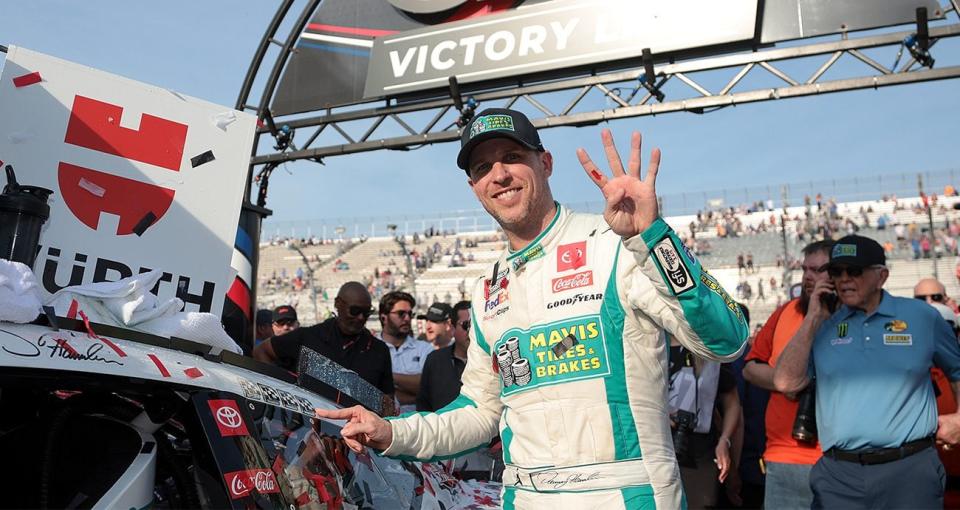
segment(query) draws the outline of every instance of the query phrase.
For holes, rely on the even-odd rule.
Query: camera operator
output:
[[[816,376],[816,410],[820,442],[824,454],[811,471],[810,482],[814,496],[812,508],[943,508],[945,472],[933,446],[936,440],[955,445],[960,439],[960,414],[942,415],[938,421],[935,397],[928,370],[933,364],[941,368],[950,380],[954,394],[960,389],[960,347],[950,327],[935,309],[920,300],[892,296],[882,289],[889,275],[882,247],[872,239],[852,234],[839,240],[833,248],[828,266],[829,280],[816,282],[808,310],[797,332],[781,354],[773,376],[777,392],[798,393]],[[829,295],[837,295],[841,306],[832,315],[823,303]]]
[[[734,436],[739,430],[742,413],[735,377],[727,365],[698,358],[671,337],[669,368],[669,406],[673,441],[689,509],[714,508],[718,501],[720,484],[730,484],[728,498],[738,500],[739,484],[738,465],[742,440]]]

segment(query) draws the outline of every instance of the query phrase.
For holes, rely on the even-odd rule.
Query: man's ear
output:
[[[551,151],[545,151],[540,154],[541,160],[547,176],[551,176],[553,168],[553,160]]]

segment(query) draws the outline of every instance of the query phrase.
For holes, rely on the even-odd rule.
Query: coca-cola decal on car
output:
[[[248,436],[249,432],[244,422],[237,403],[233,400],[224,399],[222,400],[209,400],[208,403],[222,437],[239,436]]]
[[[270,469],[248,469],[226,473],[224,477],[228,490],[231,499],[239,499],[247,496],[255,490],[258,494],[264,494],[279,493],[279,488],[278,483],[274,474]]]
[[[552,292],[556,293],[568,290],[589,286],[593,284],[593,275],[592,271],[585,271],[566,276],[552,279]]]

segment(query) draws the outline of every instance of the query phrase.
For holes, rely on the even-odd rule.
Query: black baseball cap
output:
[[[417,316],[418,319],[425,319],[432,322],[443,322],[448,320],[452,320],[454,314],[453,309],[450,305],[446,303],[439,302],[431,305],[428,309],[426,314]]]
[[[270,325],[273,321],[273,312],[268,309],[259,309],[256,313],[255,321],[256,325]]]
[[[829,265],[830,267],[843,266],[866,267],[878,265],[885,265],[885,254],[882,246],[873,239],[857,235],[849,235],[837,240],[832,249]]]
[[[463,129],[461,136],[461,148],[458,154],[457,163],[459,168],[467,170],[471,153],[474,147],[484,141],[495,138],[508,138],[530,149],[544,151],[544,149],[537,130],[526,116],[521,112],[509,109],[499,108],[490,108],[482,111],[473,118]]]
[[[298,320],[296,310],[292,306],[288,305],[283,305],[276,308],[273,312],[273,321],[275,322],[287,319]]]

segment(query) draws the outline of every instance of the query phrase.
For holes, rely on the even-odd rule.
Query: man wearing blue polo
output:
[[[882,246],[870,238],[853,235],[838,240],[833,249],[828,267],[829,279],[816,284],[812,293],[808,313],[780,357],[773,376],[777,391],[797,393],[816,378],[816,413],[819,438],[824,454],[811,471],[810,482],[814,497],[812,508],[943,508],[945,472],[933,447],[935,439],[953,445],[959,436],[960,417],[948,414],[938,427],[936,400],[928,372],[932,364],[944,370],[955,393],[960,393],[960,348],[952,331],[936,310],[921,300],[890,296],[882,288],[889,275]],[[839,308],[831,315],[829,301],[839,297]]]

